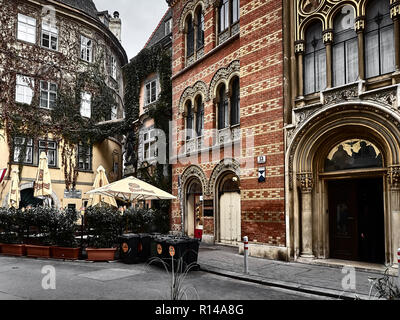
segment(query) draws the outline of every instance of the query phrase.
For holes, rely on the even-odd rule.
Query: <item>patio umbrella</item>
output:
[[[20,169],[16,168],[12,170],[11,175],[11,183],[8,201],[8,204],[9,208],[13,207],[17,209],[19,208],[20,201],[20,197],[19,182],[20,184],[19,177],[19,170]]]
[[[46,200],[44,202],[46,206],[50,206],[48,200],[52,194],[52,187],[50,173],[48,167],[48,161],[47,156],[45,152],[41,152],[37,174],[34,186],[34,197]]]
[[[127,202],[132,202],[136,200],[171,200],[176,199],[176,197],[160,189],[149,184],[134,177],[128,177],[118,181],[97,189],[87,192],[87,194],[100,194],[117,198]]]
[[[95,206],[100,204],[101,206],[101,203],[105,203],[115,207],[118,207],[115,199],[113,196],[106,196],[102,194],[91,194],[88,206]],[[109,184],[105,171],[104,167],[100,165],[97,170],[97,174],[94,181],[93,188],[96,189],[100,188]]]

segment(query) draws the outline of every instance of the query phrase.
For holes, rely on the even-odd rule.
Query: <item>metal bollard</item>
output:
[[[398,248],[398,253],[397,251],[398,257],[398,284],[400,288],[400,248]]]
[[[248,271],[248,249],[249,251],[248,244],[248,238],[246,235],[243,239],[244,243],[244,273],[246,274],[250,273]]]

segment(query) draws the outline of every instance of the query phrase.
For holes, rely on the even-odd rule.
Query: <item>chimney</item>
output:
[[[109,28],[113,34],[117,37],[117,38],[121,43],[121,20],[119,16],[119,12],[115,11],[112,18],[110,18],[109,24]]]

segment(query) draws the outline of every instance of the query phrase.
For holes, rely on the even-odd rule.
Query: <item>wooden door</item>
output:
[[[330,235],[330,256],[333,258],[351,260],[358,260],[358,232],[357,228],[358,224],[358,213],[357,186],[355,180],[344,180],[340,181],[329,182],[328,188],[329,196]]]
[[[220,200],[220,242],[225,243],[233,244],[239,241],[241,236],[240,227],[240,217],[241,209],[240,194],[236,192],[226,192],[221,195]]]

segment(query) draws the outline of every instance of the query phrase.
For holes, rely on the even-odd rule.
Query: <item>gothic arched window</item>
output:
[[[354,26],[355,19],[354,10],[350,5],[345,5],[336,15],[334,20],[333,67],[333,85],[338,86],[353,82],[357,80],[359,74],[358,71],[358,41]]]
[[[197,107],[196,116],[196,133],[198,137],[202,136],[203,135],[204,123],[204,104],[201,95],[199,95],[196,99],[196,109]]]
[[[395,71],[395,60],[394,37],[394,28],[393,21],[390,16],[390,7],[389,0],[374,0],[369,2],[366,11],[365,45],[365,57],[366,77],[369,78],[389,73]]]
[[[320,22],[315,22],[307,28],[306,33],[306,45],[304,59],[304,93],[307,94],[318,92],[326,88],[326,52],[322,37],[322,27]]]
[[[200,7],[197,12],[196,16],[197,20],[197,35],[196,48],[197,50],[201,49],[204,45],[204,16],[202,10],[202,8]]]
[[[225,85],[221,85],[218,92],[219,93],[218,108],[218,129],[223,129],[229,126],[228,121],[229,121],[228,116],[228,100]]]
[[[231,105],[231,112],[230,117],[231,125],[236,125],[240,123],[240,85],[239,78],[237,77],[236,76],[232,82],[232,86]]]
[[[189,101],[187,102],[186,111],[186,139],[189,140],[193,138],[193,130],[194,118],[193,107],[191,101]]]
[[[193,21],[191,16],[189,16],[187,20],[186,27],[187,27],[186,44],[186,49],[187,57],[189,57],[193,55],[194,51],[194,28]]]

